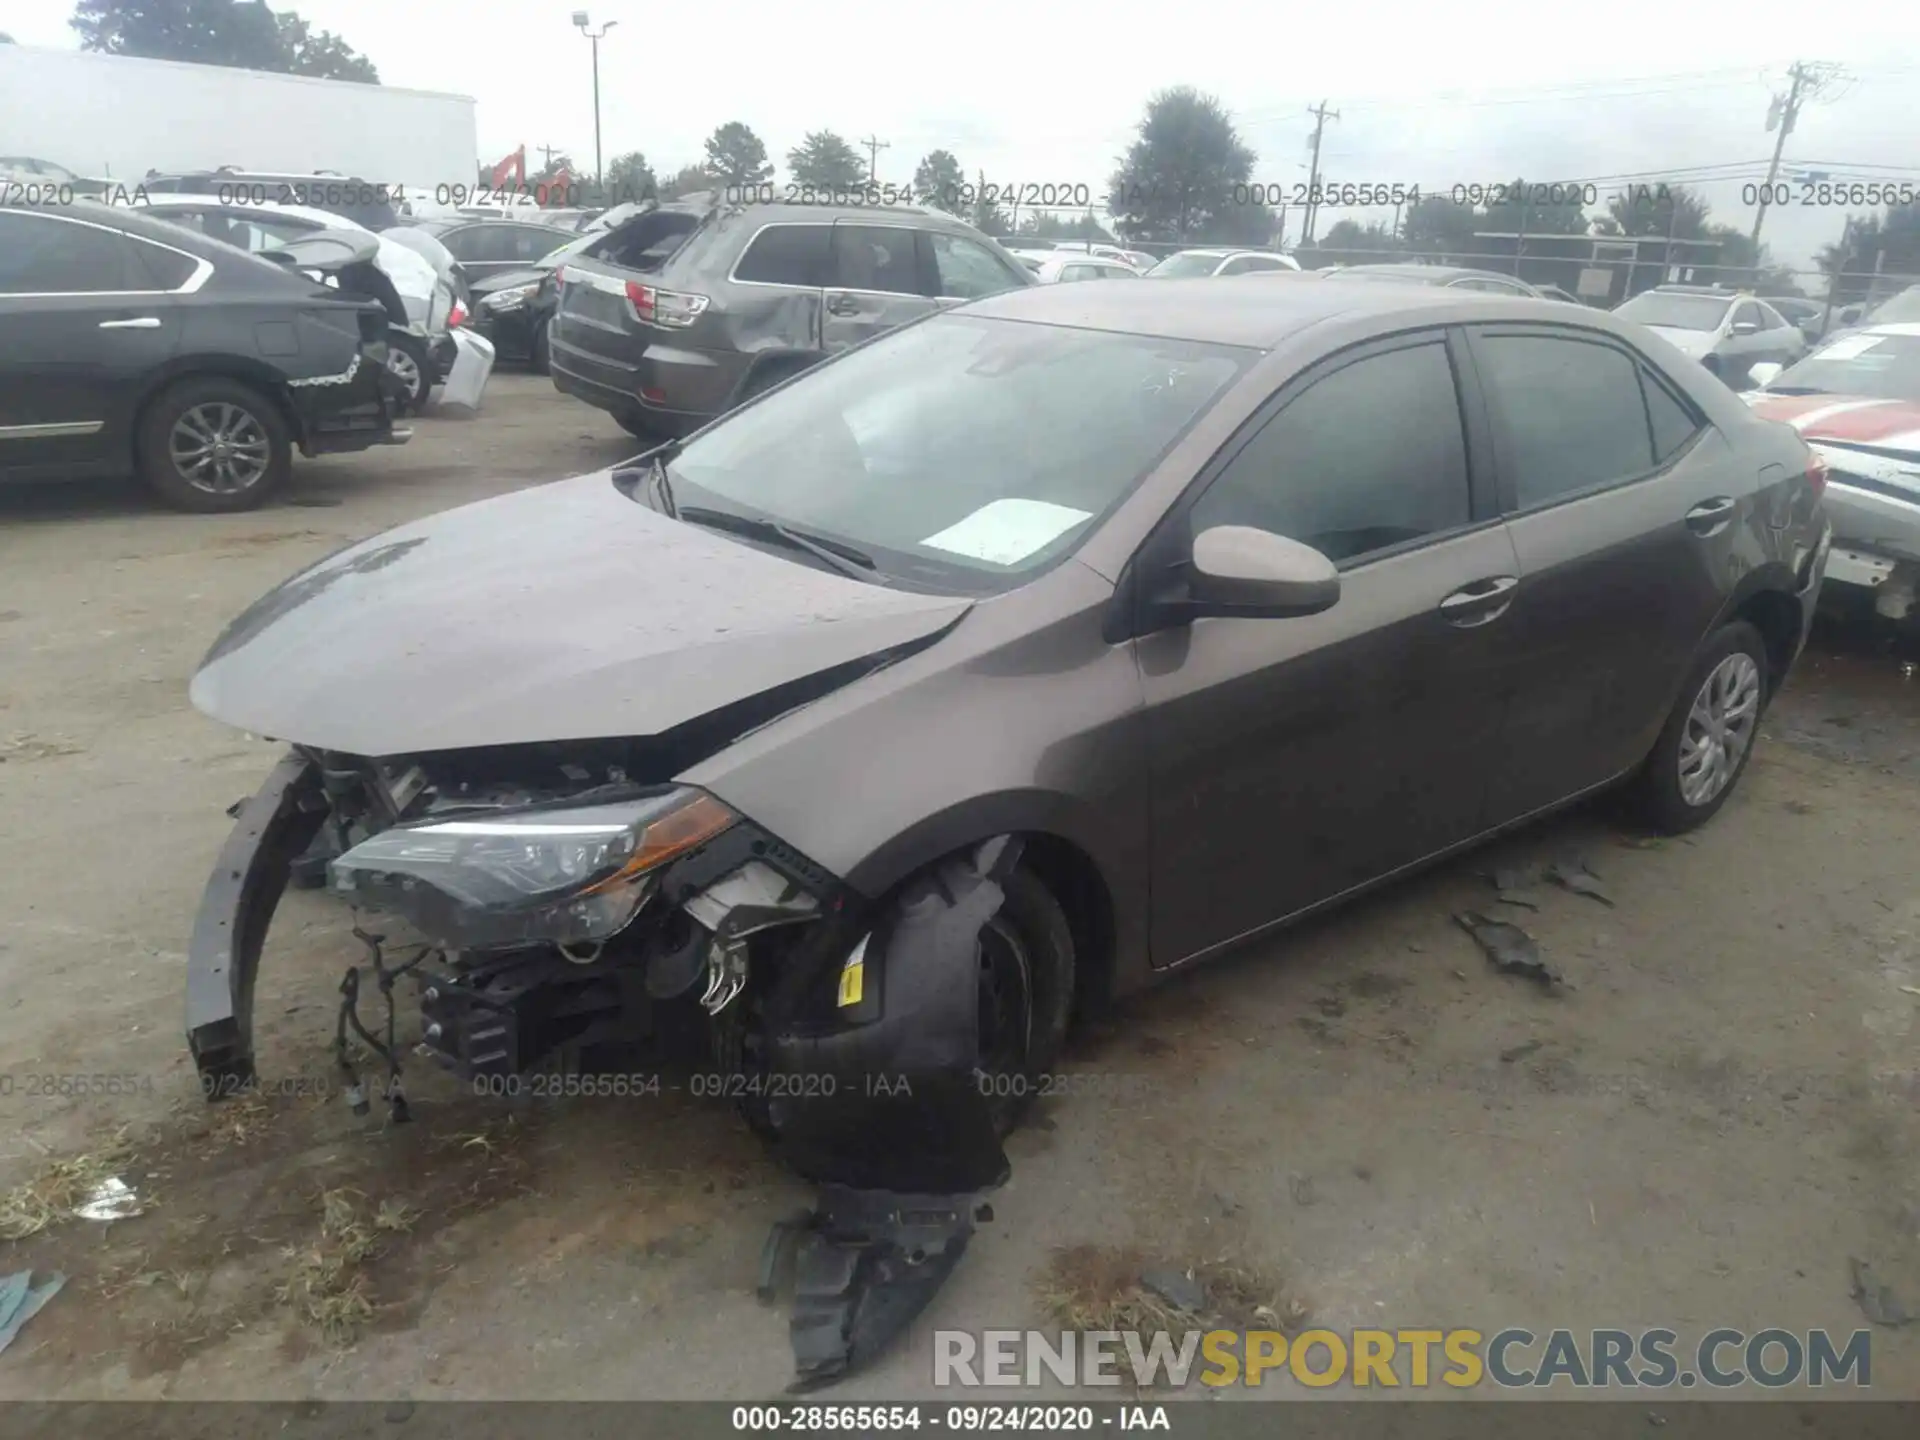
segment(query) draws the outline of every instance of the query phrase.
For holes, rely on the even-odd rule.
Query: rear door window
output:
[[[20,211],[0,210],[0,294],[52,294],[150,291],[157,288],[136,261],[129,242],[119,232]]]
[[[175,291],[185,285],[199,267],[196,259],[182,252],[140,240],[130,240],[133,251],[146,277],[145,287],[163,291]]]
[[[796,224],[773,224],[760,229],[734,268],[733,279],[739,282],[782,285],[810,288],[824,288],[829,277],[831,227],[824,225]]]
[[[963,236],[928,231],[926,236],[940,297],[976,299],[1021,287],[1022,279],[985,246]],[[1063,275],[1063,279],[1098,278],[1089,275],[1069,276]]]
[[[1477,333],[1474,344],[1476,362],[1493,401],[1504,440],[1505,463],[1516,509],[1523,511],[1648,474],[1655,464],[1646,402],[1642,396],[1639,368],[1625,352],[1610,345],[1564,333]]]
[[[916,253],[916,232],[908,228],[839,223],[834,226],[831,240],[832,260],[831,285],[835,288],[878,293],[920,295],[924,293]]]
[[[1683,448],[1704,426],[1702,421],[1660,381],[1642,368],[1641,378],[1649,415],[1655,463],[1663,465]]]

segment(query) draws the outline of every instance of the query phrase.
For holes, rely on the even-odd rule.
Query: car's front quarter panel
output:
[[[1141,688],[1132,644],[1111,645],[1102,634],[1114,587],[1071,559],[1022,588],[978,603],[936,644],[741,739],[677,778],[708,790],[864,894],[877,897],[926,863],[974,841],[1013,831],[1053,834],[1079,848],[1098,870],[1110,901],[1116,986],[1127,989],[1146,974],[1148,776],[1141,716]]]

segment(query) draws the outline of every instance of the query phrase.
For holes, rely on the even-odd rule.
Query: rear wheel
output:
[[[168,504],[180,509],[203,513],[231,512],[255,508],[284,484],[291,467],[291,444],[287,426],[276,405],[266,395],[248,385],[220,376],[189,377],[167,388],[144,410],[136,434],[136,462],[141,480]]]
[[[405,407],[409,414],[418,413],[426,404],[431,388],[431,370],[427,345],[417,337],[399,332],[389,332],[387,369],[406,387]]]
[[[530,349],[530,365],[534,373],[544,375],[550,374],[550,357],[549,328],[551,324],[551,319],[535,324]]]
[[[1768,700],[1767,655],[1763,638],[1752,624],[1737,620],[1712,635],[1691,672],[1676,705],[1635,782],[1637,805],[1647,822],[1666,833],[1682,833],[1707,822],[1729,798],[1750,758],[1760,719]]]

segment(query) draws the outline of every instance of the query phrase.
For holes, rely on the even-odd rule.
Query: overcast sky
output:
[[[1388,0],[1351,10],[1243,3],[1187,8],[1162,0],[972,0],[954,7],[895,0],[714,0],[686,7],[594,0],[593,23],[619,22],[600,46],[604,154],[640,148],[661,173],[700,158],[703,138],[722,121],[743,120],[764,138],[777,166],[809,128],[883,139],[878,178],[905,184],[923,153],[942,146],[995,182],[1088,184],[1097,195],[1155,89],[1184,82],[1218,95],[1259,157],[1257,180],[1304,182],[1310,104],[1325,98],[1342,116],[1328,125],[1322,167],[1331,181],[1418,182],[1430,190],[1515,176],[1596,178],[1752,161],[1745,170],[1704,186],[1719,221],[1750,225],[1740,188],[1760,177],[1775,138],[1763,129],[1768,102],[1794,59],[1841,62],[1852,78],[1803,112],[1785,159],[1853,166],[1859,178],[1920,179],[1920,5],[1913,0],[1855,0],[1837,21],[1806,1],[1747,0],[1704,7],[1640,0],[1562,10],[1464,0],[1437,6]],[[387,84],[474,95],[482,159],[550,144],[592,165],[593,121],[588,42],[569,23],[575,0],[307,0],[291,8],[371,57]],[[1764,236],[1777,256],[1799,265],[1842,230],[1843,209],[1770,211]],[[0,0],[0,28],[25,45],[72,46],[71,0]]]

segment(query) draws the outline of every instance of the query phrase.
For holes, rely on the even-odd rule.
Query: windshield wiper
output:
[[[754,539],[769,541],[813,556],[840,573],[864,580],[878,580],[877,563],[870,555],[846,543],[803,533],[772,519],[703,507],[695,506],[672,511],[681,521]]]

